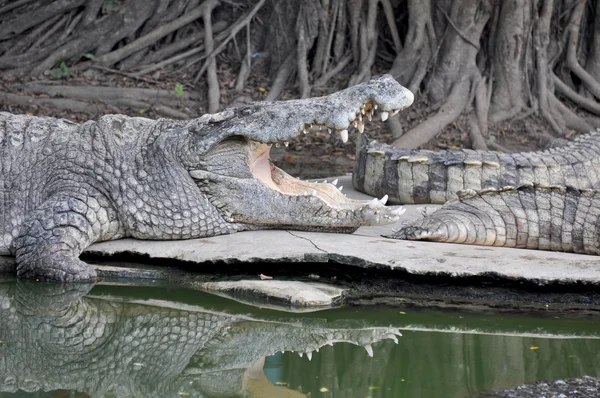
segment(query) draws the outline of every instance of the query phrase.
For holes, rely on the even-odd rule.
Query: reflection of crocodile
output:
[[[15,285],[0,284],[0,391],[49,391],[63,389],[76,390],[94,396],[124,396],[163,397],[180,395],[273,397],[294,396],[294,392],[271,384],[261,370],[265,357],[280,351],[295,351],[308,354],[325,345],[343,341],[365,346],[370,353],[372,343],[385,339],[396,340],[397,328],[374,328],[344,329],[319,325],[309,319],[293,323],[265,321],[192,307],[180,309],[84,297],[91,285],[51,285],[20,282]]]
[[[183,239],[209,236],[254,229],[282,228],[342,232],[352,232],[360,226],[394,222],[399,217],[396,210],[387,209],[378,201],[370,203],[348,199],[332,184],[321,184],[298,181],[273,165],[269,157],[270,145],[289,141],[314,127],[336,129],[344,142],[348,139],[348,127],[352,122],[362,131],[363,117],[370,117],[377,108],[385,116],[412,104],[412,94],[389,76],[384,76],[325,97],[299,100],[261,103],[227,110],[190,121],[153,120],[115,115],[106,116],[80,125],[63,120],[0,113],[0,255],[16,254],[19,276],[67,281],[89,281],[95,278],[94,270],[78,259],[79,254],[93,242],[129,237],[144,239]]]

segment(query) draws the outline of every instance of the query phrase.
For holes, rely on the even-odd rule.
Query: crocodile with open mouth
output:
[[[61,281],[90,281],[96,278],[95,270],[78,258],[81,252],[92,243],[126,237],[163,240],[197,238],[250,230],[275,228],[340,232],[351,232],[362,226],[396,222],[403,210],[385,208],[385,198],[368,202],[347,199],[333,184],[304,182],[293,178],[272,164],[269,157],[270,145],[284,144],[296,137],[317,128],[334,130],[347,142],[350,123],[362,132],[364,120],[379,111],[384,118],[411,105],[414,95],[389,76],[383,76],[324,97],[296,100],[258,103],[203,116],[190,121],[156,120],[118,115],[109,115],[81,124],[59,119],[0,113],[0,255],[16,255],[18,276]]]

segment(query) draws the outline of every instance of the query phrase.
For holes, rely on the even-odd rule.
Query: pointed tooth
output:
[[[340,131],[340,135],[343,143],[346,143],[348,140],[348,130],[346,129]]]
[[[398,344],[398,339],[395,334],[391,334],[386,337],[394,341],[395,344]]]
[[[332,132],[331,128],[327,128],[328,133],[331,134]]]
[[[356,120],[354,120],[353,123],[352,123],[355,128],[358,126],[358,121]]]
[[[378,109],[378,105],[376,104],[374,104],[373,109],[376,110]]]
[[[315,350],[318,354],[319,350],[319,349],[318,346]]]
[[[309,361],[313,360],[312,359],[312,352],[307,352],[306,355]]]
[[[372,121],[373,113],[372,109],[371,112],[370,110],[367,114],[367,117],[369,121]]]
[[[289,142],[285,141],[287,142],[284,142],[285,147],[288,147],[289,146]]]
[[[368,357],[373,357],[373,349],[371,345],[372,344],[368,344],[364,346],[365,350],[366,350],[368,355],[370,356]]]
[[[382,121],[386,121],[388,119],[389,115],[389,113],[385,111],[384,111],[382,112],[381,113],[381,119]]]
[[[357,127],[360,133],[362,134],[364,131],[364,125],[362,121],[362,120],[358,122]]]
[[[388,195],[387,194],[385,195],[380,199],[380,204],[381,202],[384,206],[386,204],[388,199]]]
[[[358,121],[362,121],[363,120],[362,113],[359,113],[357,117]]]
[[[303,357],[303,353],[302,352],[298,352],[299,356],[302,357]]]
[[[339,186],[338,189],[340,192],[343,190],[343,186]]]
[[[329,341],[327,344],[327,345],[332,346],[333,346],[333,342]]]
[[[315,196],[316,198],[317,194],[316,190],[313,189],[311,193],[311,196]]]
[[[275,143],[275,147],[278,148],[280,147],[280,144],[279,143]]]
[[[308,127],[305,127],[303,131],[304,134],[307,134],[309,130]]]
[[[407,208],[401,207],[399,208],[394,210],[390,213],[393,215],[399,216],[405,213],[406,209]]]
[[[338,181],[337,177],[336,180],[335,178],[332,182],[333,185],[337,185]]]
[[[363,116],[366,112],[365,109],[365,108],[364,106],[360,108],[360,111]]]
[[[374,199],[368,202],[367,204],[369,208],[374,209],[378,207],[379,207],[379,203],[378,199],[374,198]]]
[[[397,109],[393,111],[392,112],[392,116],[393,116],[397,115],[400,111],[401,110]]]

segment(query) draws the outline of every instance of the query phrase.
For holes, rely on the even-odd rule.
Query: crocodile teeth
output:
[[[328,133],[331,134],[332,132],[331,128],[327,128]]]
[[[337,177],[336,180],[335,178],[332,182],[333,185],[337,185],[338,181]]]
[[[376,110],[378,109],[378,105],[376,104],[374,104],[373,109]]]
[[[361,121],[363,120],[362,113],[359,113],[357,119],[359,120],[357,121]]]
[[[357,122],[357,127],[360,133],[362,134],[364,131],[364,125],[362,121],[363,120],[361,120]]]
[[[391,334],[387,336],[386,337],[394,341],[395,344],[398,344],[398,338],[393,334]]]
[[[393,116],[397,115],[400,111],[398,108],[396,111],[395,109],[392,113],[392,117]]]
[[[402,207],[396,209],[391,212],[392,215],[399,216],[405,213],[406,209]]]
[[[311,196],[315,196],[316,198],[317,194],[316,190],[313,189],[311,193]]]
[[[388,195],[387,194],[385,195],[380,199],[380,204],[381,202],[384,206],[386,204],[388,199]]]
[[[381,113],[381,119],[382,121],[386,121],[387,120],[389,116],[389,112],[384,111],[382,112]]]
[[[341,192],[343,190],[343,186],[340,186],[339,188],[338,186],[338,190]]]
[[[303,131],[304,134],[307,134],[309,130],[306,126]]]
[[[367,117],[369,121],[372,121],[373,113],[372,109],[371,112],[370,110],[367,114]]]
[[[309,361],[313,360],[312,359],[312,352],[307,352],[306,355]]]
[[[368,344],[364,346],[365,350],[366,350],[368,355],[370,356],[368,357],[373,357],[373,349],[371,345],[372,344]]]
[[[343,143],[346,143],[348,140],[348,130],[346,129],[340,131],[340,135]]]
[[[302,357],[303,357],[303,353],[302,352],[298,352],[299,356]]]
[[[374,198],[374,199],[368,202],[368,204],[369,208],[374,209],[378,207],[379,203],[378,199]]]
[[[287,142],[284,142],[285,147],[288,147],[289,146],[289,142],[285,141]]]

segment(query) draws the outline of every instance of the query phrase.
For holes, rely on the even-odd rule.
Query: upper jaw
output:
[[[348,131],[352,125],[362,133],[366,119],[370,120],[374,117],[380,116],[383,121],[411,105],[415,99],[412,92],[398,83],[388,74],[323,97],[286,101],[259,103],[252,108],[240,110],[238,116],[226,128],[227,134],[244,136],[250,140],[268,144],[274,144],[285,143],[303,133],[305,134],[314,129],[326,129],[330,132],[334,131],[339,134],[343,142],[348,141]]]

